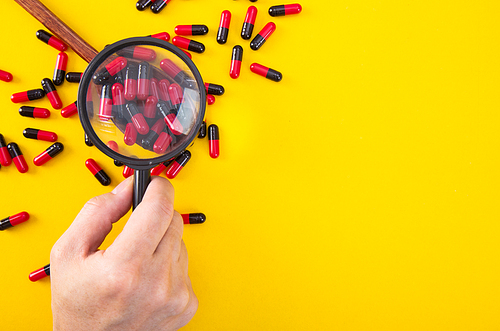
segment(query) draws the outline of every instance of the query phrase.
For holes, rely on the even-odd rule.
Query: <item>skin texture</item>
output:
[[[182,240],[183,224],[181,216],[173,209],[174,189],[168,180],[154,176],[148,187],[143,200],[133,212],[122,231],[107,250],[97,250],[111,230],[112,225],[127,213],[132,203],[132,177],[125,180],[111,192],[94,198],[87,202],[72,224],[56,243],[51,252],[51,283],[54,330],[176,330],[188,323],[194,315],[198,306],[198,301],[193,291],[188,273],[188,260],[186,248]]]

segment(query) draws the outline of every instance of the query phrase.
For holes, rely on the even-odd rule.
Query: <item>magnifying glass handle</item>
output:
[[[135,170],[134,177],[133,203],[133,208],[134,210],[137,206],[142,200],[144,196],[146,190],[151,180],[151,175],[149,170]]]
[[[18,4],[39,21],[54,34],[67,44],[83,59],[87,62],[89,62],[99,53],[63,22],[38,0],[15,0]]]

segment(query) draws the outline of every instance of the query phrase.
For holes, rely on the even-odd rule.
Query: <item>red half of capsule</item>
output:
[[[244,23],[256,24],[255,23],[256,17],[258,12],[256,7],[254,6],[250,6],[247,11],[244,21]]]
[[[106,69],[111,76],[113,76],[126,67],[127,63],[127,62],[126,58],[122,57],[118,57],[105,66]]]
[[[169,146],[172,141],[172,137],[166,132],[161,132],[159,136],[155,142],[153,148],[154,152],[158,154],[162,154],[165,153]]]
[[[221,17],[219,27],[229,29],[230,25],[231,17],[231,12],[227,10],[225,10],[221,13]]]
[[[43,89],[33,89],[35,90],[31,90],[15,93],[11,95],[11,101],[14,103],[26,102],[43,98],[45,95],[45,93]]]
[[[47,265],[42,268],[36,270],[29,274],[29,277],[30,281],[35,282],[48,276],[50,276],[50,265],[51,264]]]
[[[10,73],[6,71],[0,70],[0,80],[7,82],[8,82],[12,81],[13,77],[14,76]]]
[[[99,112],[99,117],[101,121],[107,121],[111,119],[112,115],[112,108],[113,104],[112,93],[112,86],[108,85],[103,85],[102,91],[101,94]]]
[[[259,33],[259,35],[263,37],[266,41],[272,33],[276,30],[276,26],[275,23],[269,21]]]
[[[120,83],[116,83],[114,84],[113,84],[111,89],[112,97],[112,104],[116,106],[117,105],[124,105],[125,103],[124,92],[124,88],[122,84]]]
[[[7,145],[7,147],[11,158],[17,169],[20,173],[26,173],[28,170],[28,164],[27,164],[23,155],[19,147],[16,143],[11,143]]]
[[[54,109],[61,109],[62,107],[62,102],[56,90],[46,94],[51,104]]]
[[[146,100],[149,95],[150,81],[149,79],[138,79],[137,84],[137,99],[142,100]]]
[[[136,46],[133,51],[133,58],[142,60],[147,61],[154,61],[156,58],[156,53],[154,50],[147,48],[144,47]]]
[[[158,103],[158,99],[153,95],[150,95],[146,100],[143,115],[147,118],[155,118],[156,114],[156,104]]]
[[[0,148],[0,164],[4,166],[8,166],[12,163],[12,159],[10,155],[6,146]]]
[[[63,52],[60,52],[57,57],[55,69],[66,71],[67,66],[68,58],[67,54]]]
[[[107,142],[107,146],[114,151],[118,153],[119,151],[119,147],[117,143],[118,142],[116,142],[112,140]]]
[[[183,90],[178,84],[174,83],[175,84],[171,84],[168,88],[168,92],[170,100],[171,101],[173,105],[178,105],[182,102],[183,96]]]
[[[160,176],[165,169],[167,168],[165,164],[162,162],[157,166],[151,169],[150,172],[152,176]]]
[[[165,122],[174,135],[181,135],[184,131],[184,129],[182,125],[177,118],[177,116],[173,113],[169,114],[165,117]]]
[[[161,79],[159,83],[159,96],[161,100],[168,101],[170,100],[169,94],[169,90],[170,82],[166,79]]]
[[[124,134],[124,141],[126,145],[131,146],[135,144],[137,137],[137,131],[132,123],[127,123]]]
[[[23,131],[23,135],[27,138],[46,141],[50,142],[54,142],[57,141],[58,137],[56,133],[48,131],[41,130],[37,129],[27,128]]]
[[[236,60],[232,60],[231,62],[230,71],[230,77],[234,79],[238,78],[240,74],[241,68],[241,61]]]
[[[126,178],[127,178],[133,175],[134,173],[134,169],[131,168],[125,165],[123,169],[122,175]]]
[[[65,118],[68,118],[76,114],[77,114],[77,103],[75,100],[75,102],[65,107],[61,110],[61,116]]]
[[[85,165],[94,176],[101,184],[101,185],[105,186],[110,185],[111,181],[109,177],[99,165],[92,159],[90,158],[86,160]]]
[[[208,94],[207,93],[206,98],[208,105],[211,105],[215,103],[215,97],[212,95]]]
[[[182,70],[169,59],[165,59],[160,62],[160,68],[171,77],[173,78]]]
[[[170,39],[170,35],[166,32],[162,32],[155,34],[151,35],[152,38],[160,39],[164,40],[168,42]]]
[[[68,46],[63,42],[59,39],[53,36],[48,40],[48,45],[49,45],[62,52],[66,51],[68,48]]]
[[[30,216],[27,212],[24,211],[17,214],[13,215],[8,218],[11,225],[11,226],[15,226],[28,220]]]

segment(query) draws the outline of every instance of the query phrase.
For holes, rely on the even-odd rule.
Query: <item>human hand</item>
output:
[[[132,182],[130,177],[117,186],[113,192],[92,198],[83,208],[72,224],[56,243],[52,249],[50,259],[51,275],[52,306],[54,330],[176,330],[188,323],[197,310],[198,302],[192,288],[188,272],[188,261],[186,248],[182,240],[183,226],[182,218],[173,208],[174,190],[169,181],[160,177],[153,177],[142,201],[133,212],[123,230],[107,250],[97,250],[111,230],[112,225],[127,213],[132,203]]]

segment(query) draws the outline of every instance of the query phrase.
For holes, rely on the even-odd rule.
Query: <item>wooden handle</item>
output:
[[[81,58],[87,62],[89,62],[99,53],[63,22],[38,0],[15,0],[18,4],[39,21],[56,36],[69,45]]]

